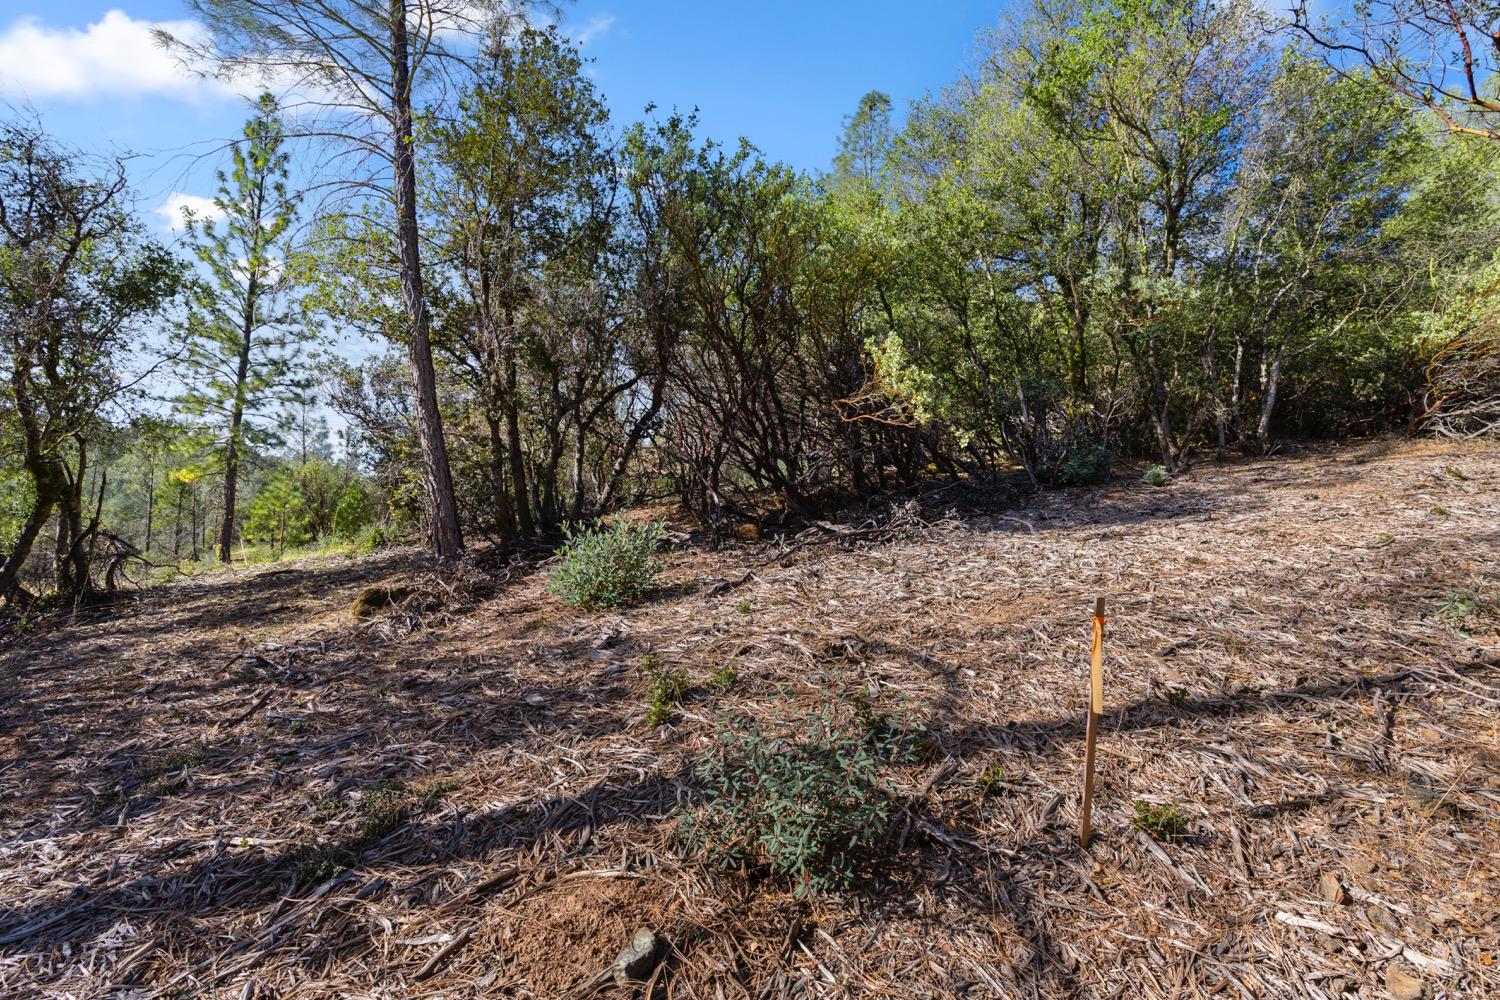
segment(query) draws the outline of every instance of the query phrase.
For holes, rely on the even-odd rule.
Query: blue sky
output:
[[[898,107],[953,80],[971,57],[977,32],[996,23],[1007,5],[1003,0],[946,0],[928,5],[879,0],[835,4],[778,0],[736,5],[662,0],[582,0],[566,10],[564,29],[583,42],[582,49],[620,127],[639,117],[648,101],[664,108],[699,109],[704,133],[727,142],[745,135],[771,156],[808,171],[823,168],[830,161],[841,120],[870,88],[890,92]],[[236,134],[246,110],[237,98],[179,74],[149,42],[149,23],[187,19],[183,6],[171,0],[61,1],[50,3],[23,0],[18,12],[0,15],[0,99],[13,107],[33,107],[51,131],[75,146],[140,154],[131,169],[141,211],[153,214],[176,195],[210,196],[215,158],[199,156]],[[164,229],[168,216],[158,213],[154,221]]]
[[[564,28],[591,62],[588,70],[611,107],[617,130],[642,116],[645,105],[699,111],[702,133],[730,144],[744,135],[770,156],[811,172],[829,166],[842,120],[871,88],[889,92],[898,108],[953,81],[968,63],[979,31],[997,23],[1010,0],[944,0],[926,5],[883,0],[838,3],[774,0],[738,5],[670,0],[579,0],[565,11]],[[208,209],[224,141],[236,137],[249,109],[242,99],[184,73],[150,38],[152,25],[167,21],[175,35],[192,29],[180,0],[54,0],[23,0],[0,13],[0,105],[36,111],[49,131],[72,146],[105,153],[127,153],[137,209],[163,237],[181,217],[182,205]],[[330,331],[329,349],[351,359],[367,355],[377,347],[348,332]],[[177,392],[169,377],[149,387],[165,400]],[[336,430],[343,420],[325,413]]]

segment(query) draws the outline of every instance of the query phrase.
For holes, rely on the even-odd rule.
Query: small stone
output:
[[[1320,888],[1323,898],[1328,902],[1335,905],[1347,903],[1349,898],[1337,876],[1331,872],[1324,872],[1320,879]]]
[[[1358,856],[1350,860],[1347,866],[1349,871],[1355,875],[1368,875],[1373,873],[1376,869],[1375,863],[1366,857],[1362,856]]]
[[[1420,979],[1407,972],[1398,966],[1392,966],[1387,969],[1385,977],[1385,985],[1387,990],[1395,1000],[1423,1000],[1427,994],[1426,984]]]
[[[627,985],[632,982],[642,982],[648,978],[656,963],[658,948],[658,939],[651,930],[643,927],[635,931],[630,941],[617,957],[612,967],[615,980],[621,985]]]
[[[1400,933],[1401,927],[1399,923],[1391,912],[1378,905],[1371,905],[1365,908],[1365,916],[1373,926],[1390,934],[1396,935]]]
[[[524,699],[527,704],[537,707],[546,705],[546,699],[543,695],[533,692],[526,695]]]

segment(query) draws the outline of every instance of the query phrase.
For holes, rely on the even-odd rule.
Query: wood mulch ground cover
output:
[[[656,596],[624,612],[578,613],[545,592],[546,565],[439,569],[409,550],[189,578],[140,593],[121,606],[0,641],[0,997],[573,997],[630,995],[607,975],[616,954],[641,926],[666,943],[648,992],[659,997],[1482,997],[1500,995],[1500,623],[1483,596],[1500,594],[1500,448],[1377,442],[1199,467],[1165,488],[1129,482],[992,501],[966,486],[794,538],[674,549]],[[930,753],[893,773],[901,804],[885,848],[858,889],[805,896],[771,876],[709,867],[677,838],[677,803],[726,712],[774,721],[860,692],[879,710],[926,725]],[[1090,615],[1097,594],[1108,597],[1107,682],[1092,847],[1076,845]],[[647,653],[692,684],[664,727],[647,726]],[[411,587],[413,594],[365,619],[349,613],[355,596],[376,582]],[[1153,837],[1130,822],[1148,806],[1175,806],[1187,822],[1179,837]]]

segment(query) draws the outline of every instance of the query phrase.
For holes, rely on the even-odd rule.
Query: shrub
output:
[[[335,535],[345,540],[356,540],[375,519],[376,511],[366,488],[360,481],[351,481],[340,496],[332,516],[332,525]]]
[[[656,555],[656,549],[666,529],[663,521],[641,524],[620,520],[608,528],[580,529],[570,525],[564,527],[566,542],[559,551],[560,563],[549,581],[548,589],[569,604],[587,610],[622,606],[648,593],[663,563]]]
[[[1165,486],[1171,482],[1171,475],[1163,465],[1153,465],[1147,469],[1141,478],[1141,482],[1147,485],[1158,487]]]
[[[243,536],[246,542],[253,544],[265,544],[280,553],[286,549],[307,544],[313,538],[308,509],[295,468],[287,467],[274,472],[260,488],[249,505],[243,529]]]
[[[745,716],[728,716],[717,729],[714,748],[698,761],[695,770],[699,798],[695,808],[684,813],[681,828],[685,840],[719,866],[758,865],[796,881],[798,894],[845,887],[855,882],[860,858],[885,836],[895,796],[884,771],[893,758],[906,753],[904,734],[898,731],[873,731],[860,720],[828,708],[788,722],[783,728],[769,733]]]
[[[1102,442],[1091,437],[1084,437],[1074,443],[1054,466],[1050,477],[1056,484],[1068,486],[1093,484],[1104,481],[1108,476],[1112,460],[1110,452]]]

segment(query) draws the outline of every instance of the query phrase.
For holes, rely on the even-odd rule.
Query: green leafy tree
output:
[[[375,521],[377,513],[373,499],[367,486],[357,479],[350,482],[340,495],[332,516],[332,529],[334,534],[341,538],[348,540],[356,538],[361,532]]]
[[[892,123],[892,102],[888,95],[879,91],[870,91],[862,97],[855,112],[846,118],[833,164],[833,187],[850,186],[860,190],[879,192],[886,186],[888,159],[895,135]]]
[[[144,324],[162,313],[182,288],[184,270],[165,247],[148,237],[129,210],[123,162],[93,163],[53,142],[37,124],[13,120],[0,125],[0,369],[3,373],[5,422],[19,440],[20,463],[30,481],[29,508],[0,565],[0,597],[11,603],[21,596],[19,574],[42,527],[57,513],[57,592],[65,599],[78,599],[93,588],[90,570],[99,526],[98,509],[87,504],[91,449],[112,408],[130,394],[135,381],[124,375],[130,350],[142,337]]]
[[[433,188],[433,206],[452,268],[447,272],[456,301],[443,331],[443,347],[454,361],[454,374],[472,389],[488,432],[494,514],[502,538],[534,533],[539,521],[557,523],[557,474],[570,424],[576,437],[606,410],[589,397],[609,390],[613,346],[590,285],[602,267],[611,227],[608,198],[612,186],[603,130],[609,113],[582,70],[581,58],[552,30],[527,29],[489,50],[475,85],[461,96],[457,120],[436,130],[432,142],[439,173]],[[528,465],[524,426],[533,417],[544,439],[539,478]],[[567,326],[564,337],[547,337],[558,324]],[[577,345],[583,357],[559,357]]]

